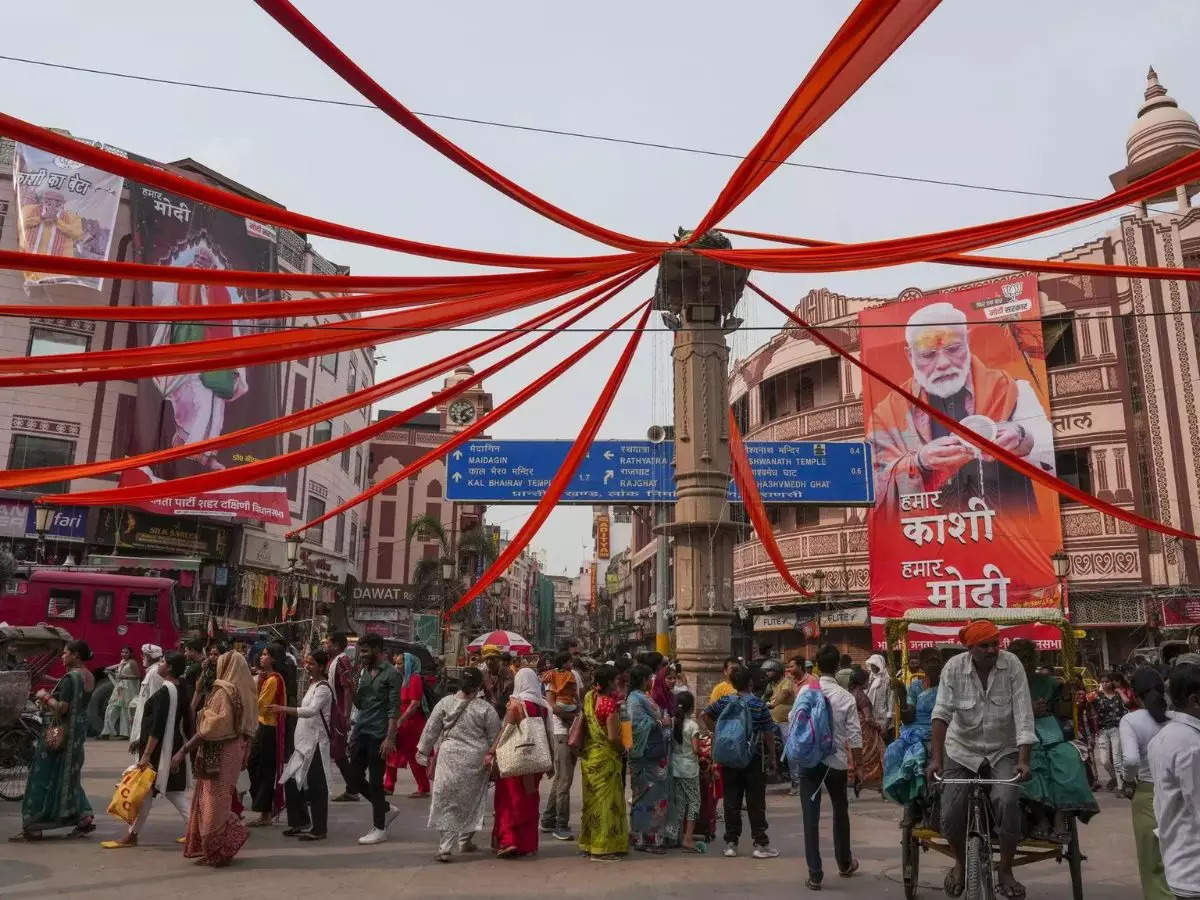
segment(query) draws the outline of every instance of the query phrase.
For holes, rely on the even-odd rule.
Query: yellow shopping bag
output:
[[[149,766],[133,768],[126,772],[115,790],[107,811],[111,814],[131,825],[136,820],[143,802],[150,793],[157,776],[156,770]]]

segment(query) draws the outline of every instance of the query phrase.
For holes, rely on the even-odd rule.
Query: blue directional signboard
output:
[[[869,445],[863,442],[746,442],[746,448],[764,503],[809,503],[833,505],[868,505],[874,501]],[[572,442],[564,440],[504,440],[473,440],[449,454],[447,499],[461,502],[532,504],[541,498],[567,454]],[[562,502],[571,504],[674,502],[673,442],[623,441],[595,441],[564,493]],[[730,501],[742,502],[731,481]]]

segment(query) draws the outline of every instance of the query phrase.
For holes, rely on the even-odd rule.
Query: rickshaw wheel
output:
[[[904,890],[906,900],[916,900],[918,887],[920,847],[919,842],[913,835],[913,827],[907,825],[902,828],[902,866]]]
[[[12,729],[0,736],[0,798],[9,801],[19,801],[23,799],[34,751],[33,736],[24,730]]]
[[[967,842],[964,878],[964,900],[994,900],[994,894],[991,873],[991,845],[981,836],[976,834],[969,837]]]
[[[1069,819],[1069,840],[1066,854],[1071,878],[1073,900],[1083,900],[1084,895],[1083,886],[1082,861],[1083,857],[1080,845],[1078,831],[1078,823],[1076,818],[1073,814]]]

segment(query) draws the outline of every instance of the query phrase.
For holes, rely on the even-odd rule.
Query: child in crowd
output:
[[[673,738],[670,766],[672,786],[672,807],[676,816],[668,827],[668,839],[673,843],[677,842],[685,852],[704,853],[707,845],[702,841],[696,842],[694,833],[701,806],[699,748],[699,727],[694,717],[695,697],[686,691],[676,695],[676,709],[674,717]]]

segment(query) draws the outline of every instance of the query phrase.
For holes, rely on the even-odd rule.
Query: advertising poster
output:
[[[875,499],[868,521],[871,555],[870,612],[875,646],[884,646],[884,621],[917,606],[958,610],[1046,607],[1058,608],[1058,593],[1050,556],[1062,546],[1058,494],[983,454],[871,377],[864,377],[865,430],[872,447]],[[1036,276],[1015,274],[860,311],[863,361],[939,410],[1047,472],[1054,473],[1054,452]],[[915,649],[956,640],[957,625],[911,625],[910,646]],[[1057,627],[1033,626],[1005,629],[1005,641],[1025,635],[1047,650],[1061,642]]]
[[[28,253],[94,260],[107,260],[125,178],[17,142],[15,146],[13,175],[18,213],[18,243],[21,250]],[[25,272],[25,286],[67,284],[99,290],[103,279],[35,272]],[[85,139],[84,142],[122,156],[128,155],[119,149]]]
[[[611,557],[611,530],[610,519],[608,513],[603,513],[596,516],[594,524],[595,528],[595,547],[597,559],[606,560]]]
[[[133,451],[138,453],[196,442],[282,416],[281,366],[269,364],[141,379],[138,384]],[[143,263],[219,270],[230,269],[266,271],[274,269],[274,229],[175,195],[139,184],[130,188],[136,261]],[[140,325],[137,338],[142,346],[158,346],[226,338],[242,334],[238,322],[204,321],[202,307],[275,300],[274,291],[220,286],[138,282],[135,295],[138,305],[197,307],[197,321]],[[291,525],[285,486],[281,477],[266,483],[238,486],[206,494],[167,498],[142,504],[142,508],[166,514],[231,516],[258,521]],[[280,454],[280,437],[274,437],[123,473],[122,486],[228,468]],[[279,325],[277,320],[257,320],[254,327]]]

